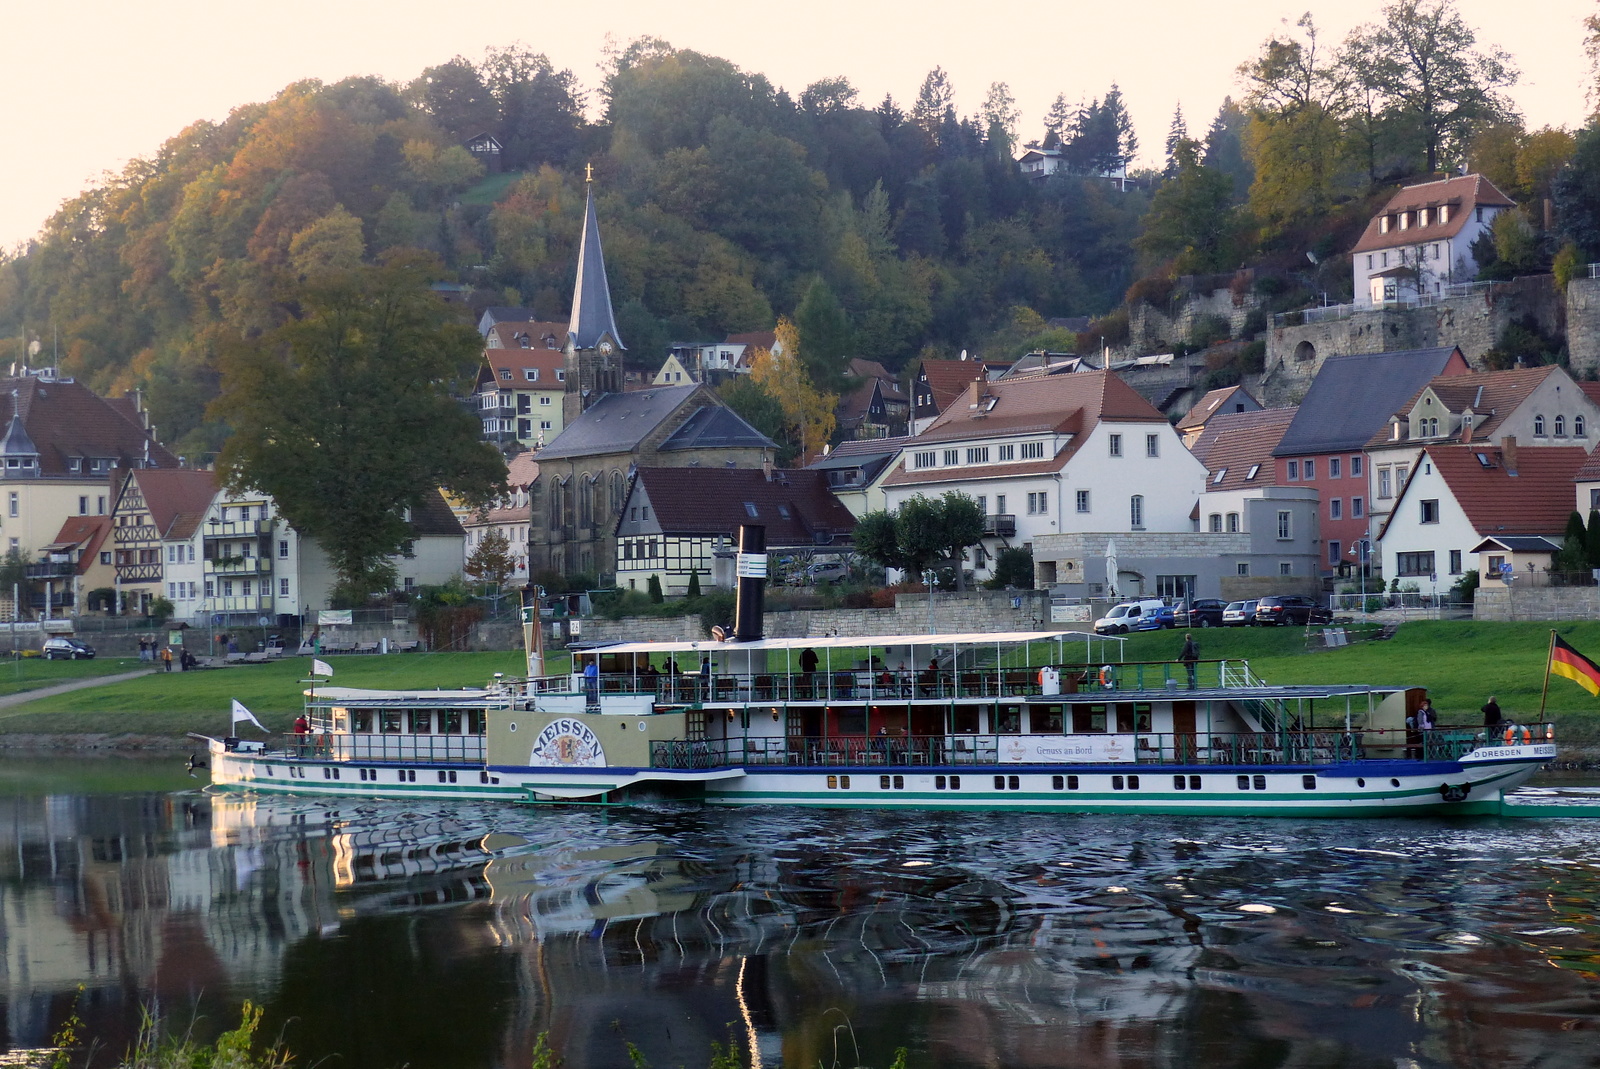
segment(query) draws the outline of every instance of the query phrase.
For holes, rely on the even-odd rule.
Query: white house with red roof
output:
[[[1359,307],[1414,302],[1420,296],[1441,297],[1449,283],[1473,280],[1480,267],[1470,246],[1488,232],[1495,216],[1516,206],[1483,175],[1473,174],[1402,187],[1373,217],[1352,250],[1354,301]]]
[[[890,510],[916,495],[936,497],[955,489],[977,500],[985,512],[989,534],[969,558],[975,578],[988,578],[995,553],[1006,547],[1030,547],[1035,538],[1071,532],[1191,531],[1191,513],[1204,485],[1205,467],[1189,452],[1167,418],[1111,371],[1060,373],[1045,371],[990,382],[974,380],[925,430],[906,445],[892,473],[881,482]]]
[[[1448,590],[1470,569],[1478,568],[1481,582],[1494,581],[1485,558],[1493,552],[1503,558],[1506,549],[1478,551],[1491,538],[1526,553],[1533,540],[1544,540],[1540,554],[1546,559],[1560,547],[1573,506],[1573,481],[1587,458],[1586,449],[1570,446],[1523,448],[1509,435],[1495,444],[1433,444],[1424,448],[1379,535],[1384,575],[1429,594]],[[1548,579],[1539,567],[1531,573],[1519,572],[1516,582],[1543,586]]]
[[[563,398],[565,393],[566,359],[563,347],[566,328],[565,324],[530,322],[495,323],[490,329],[474,396],[483,429],[483,438],[509,452],[525,449],[534,449],[551,440],[564,429]]]
[[[510,582],[518,586],[525,584],[528,577],[527,562],[527,545],[530,520],[531,490],[539,475],[539,466],[533,453],[524,452],[510,458],[506,480],[509,489],[485,510],[455,509],[465,533],[463,548],[463,568],[493,530],[506,537],[514,567]]]

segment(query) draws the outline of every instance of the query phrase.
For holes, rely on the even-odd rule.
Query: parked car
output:
[[[1173,610],[1159,599],[1143,599],[1118,604],[1094,624],[1094,629],[1097,634],[1107,635],[1122,634],[1132,631],[1154,630],[1174,627]]]
[[[1229,603],[1223,610],[1221,621],[1223,626],[1246,626],[1255,624],[1255,613],[1257,606],[1257,600],[1243,600]]]
[[[1174,611],[1174,623],[1176,627],[1185,628],[1201,627],[1202,628],[1223,626],[1223,614],[1227,606],[1224,601],[1216,599],[1197,599],[1186,608],[1181,607]]]
[[[841,559],[820,559],[812,562],[805,571],[807,585],[815,585],[840,582],[849,578],[848,565]]]
[[[42,656],[47,660],[68,659],[93,659],[96,654],[94,648],[73,638],[63,637],[53,637],[45,641],[42,646]]]
[[[1254,622],[1259,625],[1310,624],[1331,623],[1333,616],[1332,611],[1317,604],[1310,598],[1294,595],[1260,598],[1255,609]]]

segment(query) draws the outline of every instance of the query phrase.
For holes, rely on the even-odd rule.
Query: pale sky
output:
[[[1145,160],[1157,159],[1175,105],[1181,102],[1193,133],[1202,133],[1225,94],[1239,95],[1234,72],[1284,18],[1291,22],[1309,7],[1330,44],[1380,13],[1379,1],[1149,0],[1137,4],[924,0],[818,0],[781,6],[720,0],[686,5],[640,0],[540,5],[514,0],[480,0],[462,7],[406,0],[143,0],[79,0],[58,5],[11,0],[4,15],[9,106],[0,110],[0,249],[31,238],[60,203],[133,158],[152,155],[162,142],[197,119],[219,120],[241,104],[269,99],[290,81],[369,74],[400,82],[457,54],[480,60],[485,47],[520,41],[574,72],[592,90],[607,33],[624,42],[645,34],[727,59],[747,71],[759,72],[794,95],[819,78],[846,75],[869,107],[890,91],[903,106],[912,102],[926,72],[937,64],[951,74],[961,114],[975,113],[992,81],[1007,82],[1021,107],[1023,138],[1038,137],[1043,114],[1058,92],[1074,103],[1120,84],[1133,117]],[[1530,8],[1500,0],[1459,0],[1459,9],[1480,38],[1511,51],[1524,75],[1511,94],[1530,125],[1579,126],[1587,113],[1581,19],[1600,10],[1595,0],[1540,0]]]

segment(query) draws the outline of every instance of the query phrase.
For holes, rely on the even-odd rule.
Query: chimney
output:
[[[1473,440],[1473,423],[1472,418],[1468,415],[1462,422],[1460,442],[1465,445],[1470,445]]]
[[[1502,463],[1508,475],[1514,477],[1518,474],[1517,449],[1517,442],[1515,436],[1505,436],[1501,440]]]
[[[763,473],[765,481],[769,482],[773,481],[774,467],[773,461],[771,455],[766,455],[763,461]]]

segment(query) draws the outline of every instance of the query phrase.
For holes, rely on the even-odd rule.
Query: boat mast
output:
[[[528,678],[533,679],[543,675],[544,663],[540,609],[543,588],[530,582],[521,589],[521,612],[527,671]]]

